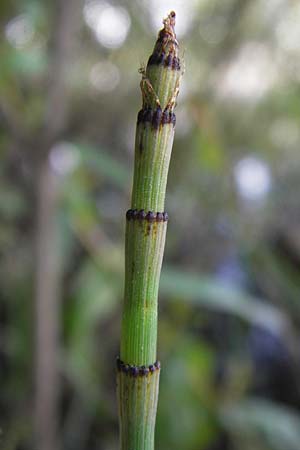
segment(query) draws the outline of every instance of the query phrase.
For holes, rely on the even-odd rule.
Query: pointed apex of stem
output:
[[[153,110],[159,107],[163,112],[166,108],[173,112],[176,103],[176,99],[179,89],[179,84],[182,73],[179,55],[179,48],[175,32],[175,22],[176,14],[172,10],[169,15],[163,21],[164,27],[160,30],[153,52],[148,61],[146,69],[141,71],[143,76],[141,85],[143,96],[143,109],[151,108]]]
[[[154,53],[162,54],[169,54],[174,57],[174,56],[178,56],[178,43],[176,37],[175,31],[176,13],[172,10],[167,17],[163,21],[164,27],[160,30],[157,41],[155,46]]]
[[[148,65],[163,65],[166,67],[171,68],[176,70],[180,70],[180,62],[178,56],[178,52],[179,50],[175,32],[175,21],[176,15],[174,11],[171,11],[169,15],[163,21],[164,27],[160,30],[153,52],[148,61]]]
[[[171,36],[172,34],[173,39],[176,39],[175,31],[176,13],[173,11],[171,11],[167,17],[163,21],[164,27],[162,31],[159,33],[164,32],[168,32]]]

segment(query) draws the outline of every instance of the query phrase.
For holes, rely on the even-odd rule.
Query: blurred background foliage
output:
[[[113,450],[118,448],[118,432],[114,364],[118,352],[123,283],[124,238],[124,215],[130,201],[136,115],[141,103],[138,68],[147,62],[163,17],[173,8],[177,13],[177,29],[186,69],[178,102],[176,136],[171,164],[166,207],[170,217],[160,292],[159,357],[163,363],[156,437],[156,449],[215,450],[299,450],[300,435],[299,330],[300,318],[300,206],[299,201],[300,181],[299,126],[300,104],[300,4],[294,0],[178,0],[168,1],[100,0],[2,0],[0,4],[1,37],[0,46],[0,152],[0,251],[1,255],[0,278],[0,447],[4,450]]]

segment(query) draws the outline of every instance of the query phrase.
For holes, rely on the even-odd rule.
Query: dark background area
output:
[[[300,129],[300,4],[294,0],[214,0],[164,1],[2,0],[0,6],[1,39],[0,44],[0,257],[0,448],[4,450],[114,450],[118,448],[118,429],[114,367],[119,345],[124,269],[124,218],[130,202],[136,116],[141,104],[139,67],[147,62],[163,18],[173,8],[177,13],[177,31],[186,68],[178,101],[176,133],[171,163],[166,205],[170,218],[160,291],[159,310],[159,356],[162,368],[156,437],[156,450],[299,450],[300,434],[300,332],[300,203]]]

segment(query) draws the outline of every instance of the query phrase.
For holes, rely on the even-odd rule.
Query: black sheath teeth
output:
[[[147,212],[143,209],[139,210],[135,209],[129,209],[126,213],[126,218],[128,221],[135,220],[145,220],[149,222],[149,223],[158,222],[167,222],[169,218],[167,212],[157,212],[149,211]]]
[[[144,209],[142,209],[138,211],[137,214],[137,219],[140,220],[145,220],[147,216],[147,214]]]
[[[172,67],[172,61],[173,59],[171,54],[169,54],[166,59],[165,62],[165,66],[168,67]]]
[[[152,373],[155,372],[156,369],[154,365],[150,365],[149,367],[149,371]]]
[[[117,368],[119,372],[122,372],[129,375],[133,377],[136,377],[140,376],[142,377],[150,375],[148,374],[153,374],[155,371],[160,370],[161,366],[159,361],[156,361],[155,363],[148,366],[142,365],[144,366],[138,366],[126,364],[118,357],[116,363],[117,361]]]
[[[137,124],[149,122],[155,130],[162,126],[166,124],[172,124],[174,127],[176,123],[176,118],[175,113],[167,108],[163,112],[160,107],[155,108],[157,109],[145,108],[139,111],[137,119]]]
[[[161,365],[160,366],[160,361],[156,361],[154,364],[154,365],[158,371],[160,369]]]
[[[157,127],[158,129],[161,123],[162,125],[162,121],[163,113],[160,107],[157,108],[157,109],[153,111],[152,117],[152,121],[151,121],[153,128],[157,129]]]
[[[163,52],[153,52],[148,61],[148,66],[155,65],[162,65],[167,68],[169,68],[172,70],[180,70],[181,68],[180,63],[180,59],[172,54],[170,53],[166,54]]]
[[[151,211],[149,211],[146,216],[146,220],[149,222],[154,222],[156,219],[157,215]]]

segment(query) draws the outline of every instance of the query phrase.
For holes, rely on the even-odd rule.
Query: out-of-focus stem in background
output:
[[[62,274],[60,264],[59,239],[57,225],[57,219],[59,195],[59,183],[49,163],[49,154],[53,145],[60,140],[68,122],[68,74],[72,70],[70,62],[75,41],[74,36],[80,20],[80,12],[82,8],[82,0],[68,1],[58,0],[51,5],[53,9],[52,32],[49,49],[50,54],[49,63],[49,78],[44,125],[39,147],[35,156],[36,160],[37,196],[36,251],[35,321],[36,325],[35,371],[34,426],[35,446],[36,450],[59,450],[61,446],[58,431],[60,382],[59,369],[59,349],[60,311],[60,293]]]

